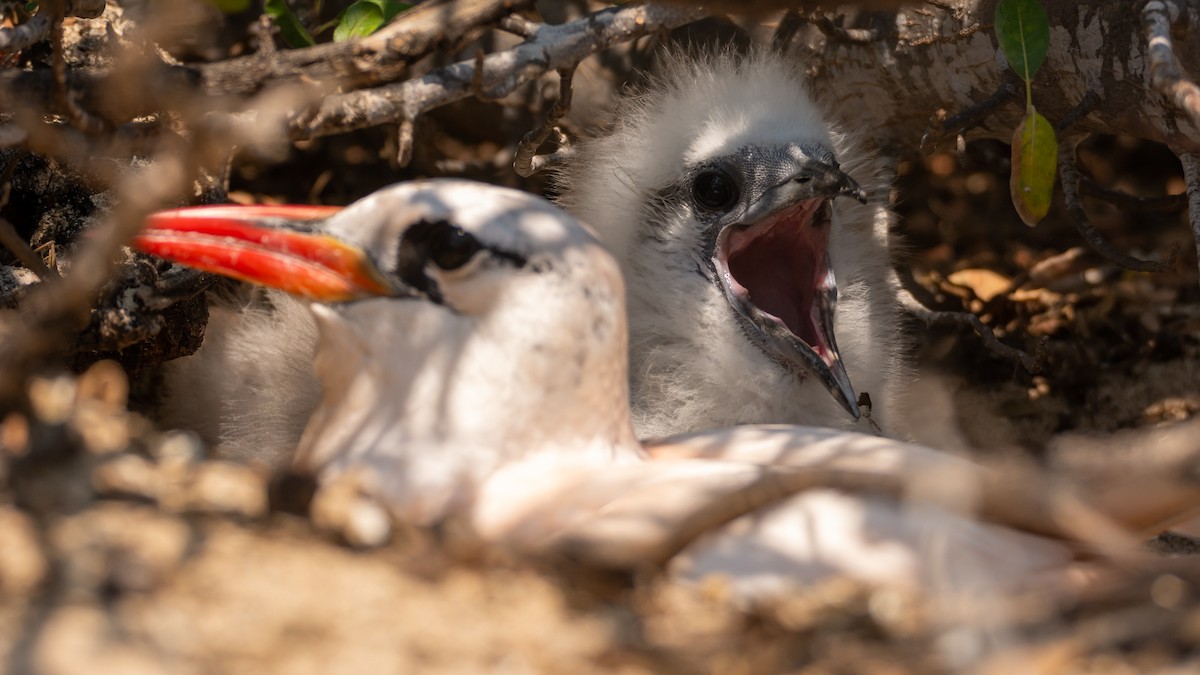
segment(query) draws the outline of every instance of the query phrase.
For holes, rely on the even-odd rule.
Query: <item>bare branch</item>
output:
[[[1200,254],[1200,155],[1185,152],[1180,154],[1181,161],[1187,186],[1186,191],[1189,209],[1189,220],[1198,254]]]
[[[940,112],[931,119],[926,131],[922,136],[920,145],[923,152],[927,153],[932,152],[938,142],[952,135],[958,135],[980,124],[989,114],[1014,98],[1020,90],[1016,75],[1008,72],[1004,77],[1000,86],[993,94],[983,101],[947,118]]]
[[[865,29],[846,29],[836,25],[824,14],[814,14],[809,17],[809,21],[815,25],[824,35],[845,44],[858,45],[868,45],[880,39],[877,31]]]
[[[44,39],[48,34],[53,23],[50,18],[48,13],[43,12],[36,15],[23,24],[9,28],[0,28],[0,51],[7,52],[16,52],[27,48]]]
[[[23,24],[9,28],[0,28],[0,52],[16,52],[27,48],[46,38],[54,24],[52,13],[44,9]],[[70,0],[65,3],[65,16],[74,16],[82,18],[96,18],[102,14],[106,4],[105,0]]]
[[[1081,174],[1079,188],[1080,194],[1107,202],[1122,209],[1137,211],[1160,212],[1170,212],[1182,210],[1187,207],[1187,196],[1183,194],[1169,195],[1154,197],[1139,197],[1116,190],[1109,189],[1102,186],[1089,176]]]
[[[565,156],[568,139],[557,126],[558,122],[569,112],[572,98],[572,83],[575,70],[575,65],[559,71],[560,85],[559,96],[540,127],[529,132],[519,143],[513,164],[514,169],[519,176],[528,177],[549,165],[548,156],[536,156],[537,151],[553,132],[557,145],[556,155],[561,159]]]
[[[701,17],[701,12],[657,5],[608,8],[587,17],[557,26],[543,26],[531,39],[512,49],[488,55],[482,62],[478,79],[491,95],[507,95],[523,84],[539,78],[549,71],[573,67],[585,58],[607,47],[664,29],[673,28]],[[390,123],[405,119],[414,119],[422,113],[467,97],[473,93],[472,85],[477,79],[475,62],[471,60],[450,65],[413,80],[324,98],[314,115],[300,123],[292,123],[291,132],[294,139],[304,139]]]
[[[17,260],[28,269],[34,272],[40,279],[44,280],[58,276],[48,268],[43,260],[31,249],[29,245],[20,235],[12,224],[6,219],[0,217],[0,243],[16,256]]]
[[[353,87],[372,86],[396,81],[407,75],[409,65],[441,47],[449,48],[477,29],[497,22],[503,17],[532,5],[534,0],[436,0],[422,3],[399,15],[389,24],[372,35],[346,42],[322,44],[307,48],[267,52],[200,66],[205,91],[211,94],[248,94],[257,92],[269,83],[290,82],[317,83],[334,80]]]
[[[1093,227],[1082,205],[1079,186],[1081,174],[1075,163],[1075,144],[1064,142],[1060,147],[1058,165],[1067,209],[1079,232],[1094,250],[1106,259],[1115,264],[1126,269],[1145,272],[1159,272],[1174,268],[1176,261],[1175,252],[1164,262],[1149,261],[1130,256],[1118,250],[1104,238],[1102,234]]]
[[[987,326],[974,314],[967,312],[957,312],[933,310],[927,307],[914,297],[908,289],[901,288],[899,294],[902,307],[909,313],[925,322],[926,326],[943,325],[972,328],[980,337],[989,350],[1001,357],[1020,364],[1028,372],[1032,374],[1041,373],[1043,366],[1044,356],[1039,347],[1039,353],[1033,357],[1021,350],[1004,344],[997,339],[991,329]]]
[[[1170,33],[1171,15],[1179,16],[1179,9],[1172,0],[1149,0],[1143,7],[1141,13],[1142,28],[1147,41],[1150,81],[1153,87],[1173,101],[1175,105],[1188,115],[1195,126],[1200,127],[1200,88],[1185,76],[1176,58]]]
[[[6,218],[0,218],[0,243],[11,252],[28,269],[32,271],[42,280],[57,277],[57,271],[47,267],[42,259],[19,234],[14,226]],[[12,189],[12,179],[18,165],[25,153],[18,151],[11,156],[8,164],[0,176],[0,210],[8,204]]]
[[[500,29],[526,39],[532,37],[540,27],[540,24],[515,14],[511,14],[502,18],[499,23]]]
[[[1084,96],[1077,105],[1073,108],[1054,125],[1055,134],[1061,134],[1065,131],[1085,117],[1097,107],[1101,101],[1100,96],[1092,90],[1088,90]]]

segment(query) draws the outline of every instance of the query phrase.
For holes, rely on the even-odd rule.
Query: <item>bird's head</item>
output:
[[[508,460],[536,453],[563,453],[610,462],[614,455],[637,451],[628,417],[625,323],[622,282],[617,264],[584,227],[557,207],[526,193],[458,180],[430,180],[392,186],[337,211],[319,207],[198,207],[155,214],[136,242],[138,248],[196,267],[310,298],[320,333],[314,364],[323,399],[307,425],[295,459],[300,468],[335,475],[352,466],[375,466],[388,482],[379,488],[409,522],[432,522],[469,498],[480,480]]]
[[[866,203],[867,194],[839,163],[829,127],[807,93],[796,64],[763,52],[745,57],[729,55],[698,60],[678,54],[667,54],[664,74],[625,110],[611,134],[585,145],[574,164],[564,171],[565,205],[595,226],[601,237],[626,264],[641,267],[629,276],[660,288],[631,288],[631,294],[677,302],[661,289],[672,284],[664,275],[708,282],[704,296],[733,315],[744,336],[772,360],[801,379],[816,377],[853,417],[859,416],[856,398],[837,346],[833,323],[838,293],[831,253],[832,231],[836,226],[835,204],[843,199]]]

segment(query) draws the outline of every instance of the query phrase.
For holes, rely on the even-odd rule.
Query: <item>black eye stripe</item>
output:
[[[437,285],[427,274],[425,269],[428,261],[428,241],[434,231],[441,229],[458,229],[447,221],[421,221],[406,229],[401,239],[397,256],[396,275],[405,284],[438,302],[442,300],[440,290]]]
[[[520,268],[527,263],[523,256],[488,246],[478,240],[475,236],[449,221],[441,220],[427,221],[423,220],[409,227],[402,235],[397,255],[396,276],[405,284],[439,303],[444,300],[437,282],[427,274],[427,266],[432,264],[443,270],[450,271],[462,268],[482,251],[486,251],[494,258],[505,260]]]

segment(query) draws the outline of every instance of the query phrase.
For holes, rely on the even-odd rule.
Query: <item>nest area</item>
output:
[[[938,672],[965,668],[1073,672],[1143,672],[1196,666],[1200,608],[1194,559],[1162,557],[1144,570],[1086,595],[1014,597],[995,626],[968,627],[914,595],[835,581],[755,613],[733,609],[721,581],[686,590],[650,577],[631,579],[511,560],[450,533],[398,530],[385,545],[367,548],[353,495],[333,496],[318,516],[307,512],[308,486],[209,458],[194,436],[153,426],[156,367],[195,350],[203,336],[211,279],[126,253],[113,273],[79,299],[39,299],[37,274],[17,256],[0,251],[0,332],[27,357],[6,375],[0,455],[0,662],[13,672],[203,672],[322,670],[627,672]],[[930,443],[953,444],[985,456],[1033,456],[1038,462],[1107,462],[1109,445],[1078,443],[1078,434],[1145,428],[1191,418],[1200,407],[1200,281],[1185,209],[1138,211],[1088,197],[1086,212],[1115,247],[1144,257],[1180,253],[1170,271],[1133,273],[1089,251],[1060,198],[1036,229],[1022,225],[1008,202],[1008,147],[992,140],[902,160],[896,186],[898,266],[913,277],[917,296],[934,309],[975,313],[1005,343],[1044,358],[1036,376],[987,349],[969,329],[912,325],[919,381],[912,392],[914,423]],[[416,176],[457,175],[543,192],[542,174],[521,178],[510,167],[518,140],[545,120],[563,94],[557,84],[536,83],[510,92],[484,92],[404,122],[259,147],[223,154],[203,146],[218,130],[189,126],[196,112],[135,116],[91,134],[81,130],[115,106],[85,93],[43,121],[51,131],[11,143],[12,119],[0,126],[4,218],[50,270],[93,245],[80,236],[121,209],[122,180],[155,157],[169,165],[172,155],[203,168],[169,199],[253,202],[345,204],[388,184]],[[1186,183],[1178,158],[1158,142],[1097,134],[1080,146],[1080,161],[1097,183],[1145,198],[1184,194]],[[224,16],[207,4],[179,3],[178,25],[158,25],[154,40],[171,46],[171,59],[217,62],[253,52],[265,30],[254,11]],[[68,70],[90,76],[145,47],[123,37],[141,20],[135,3],[107,4],[100,19],[69,18],[60,45]],[[589,86],[576,86],[572,110],[557,117],[568,132],[601,123],[611,90],[633,76],[654,50],[650,37],[587,62]],[[55,48],[43,40],[10,53],[4,87],[37,96],[37,73],[53,69]],[[462,35],[412,66],[419,71],[516,40],[512,34]],[[1164,537],[1154,545],[1179,554],[1192,546],[1189,539]],[[691,28],[697,35],[726,35],[727,22]]]

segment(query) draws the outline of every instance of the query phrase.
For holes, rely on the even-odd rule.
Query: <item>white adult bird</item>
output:
[[[452,180],[401,184],[376,193],[329,218],[281,229],[287,207],[268,207],[261,213],[207,206],[158,214],[137,242],[141,248],[196,266],[321,300],[310,307],[320,331],[314,366],[322,388],[320,403],[305,428],[294,463],[326,483],[354,474],[401,519],[420,525],[461,518],[486,540],[537,554],[564,554],[596,564],[620,567],[669,563],[677,576],[728,575],[743,598],[754,600],[839,574],[873,583],[950,589],[1005,589],[1071,573],[1078,563],[1069,538],[1081,512],[1146,531],[1200,503],[1200,489],[1182,478],[1155,479],[1153,490],[1126,474],[1118,485],[1089,486],[1092,509],[1075,509],[1072,522],[1051,506],[1066,494],[1031,491],[1017,499],[989,482],[993,474],[976,465],[917,446],[855,433],[797,427],[748,427],[676,438],[644,447],[635,438],[628,407],[624,291],[618,265],[585,228],[559,209],[526,193]],[[905,502],[902,495],[920,481],[969,488],[977,510]]]
[[[748,423],[787,423],[854,428],[859,415],[854,388],[871,395],[873,420],[886,429],[896,426],[896,402],[905,345],[898,316],[897,283],[888,254],[888,186],[882,164],[829,122],[829,117],[809,96],[800,61],[763,50],[742,57],[731,53],[695,58],[679,53],[664,54],[660,75],[617,109],[612,132],[580,145],[561,170],[562,205],[592,227],[620,262],[628,286],[632,400],[638,434],[647,437]]]

